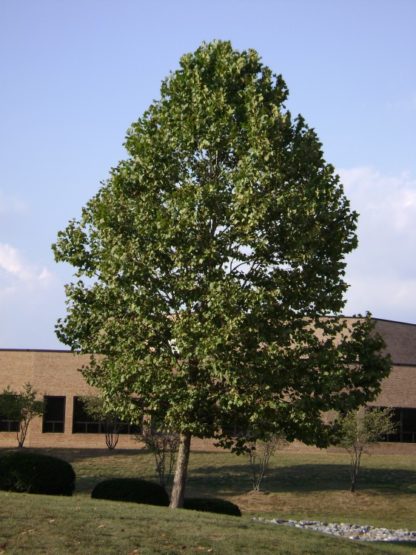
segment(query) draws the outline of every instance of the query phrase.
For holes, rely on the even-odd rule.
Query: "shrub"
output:
[[[30,383],[26,383],[21,392],[16,392],[7,387],[0,395],[0,412],[5,420],[11,421],[16,425],[17,423],[16,435],[18,443],[18,447],[23,447],[27,434],[29,426],[33,418],[42,414],[44,410],[44,405],[42,401],[36,400],[37,393]]]
[[[75,487],[75,474],[71,465],[67,462],[56,457],[29,452],[16,452],[12,451],[0,456],[0,489],[9,491],[53,495],[64,495],[71,496]]]
[[[261,484],[265,476],[269,466],[270,459],[277,449],[281,449],[288,443],[282,434],[274,434],[262,440],[256,439],[248,442],[249,451],[248,452],[249,461],[252,479],[252,486],[254,491],[260,491]]]
[[[183,508],[193,510],[206,512],[210,512],[229,515],[234,516],[241,516],[241,511],[237,505],[227,500],[216,498],[185,498]]]
[[[170,430],[163,424],[157,425],[154,418],[149,425],[144,425],[141,434],[136,435],[136,440],[144,442],[146,446],[154,456],[156,469],[160,485],[164,487],[172,482],[174,465],[176,461],[176,457],[179,445],[179,434]]]
[[[140,479],[128,478],[119,478],[106,480],[101,482],[96,485],[91,494],[91,498],[119,501],[133,502],[143,504],[147,504],[165,506],[169,506],[169,497],[166,491],[163,487],[156,483]]]

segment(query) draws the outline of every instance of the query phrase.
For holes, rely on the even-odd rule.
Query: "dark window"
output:
[[[73,420],[72,433],[104,433],[105,431],[103,423],[95,420],[86,412],[82,398],[78,397],[74,397],[73,402]]]
[[[140,427],[127,423],[122,422],[118,420],[98,421],[88,414],[85,408],[81,397],[74,397],[73,412],[73,424],[72,429],[73,433],[107,433],[107,432],[123,434],[131,434],[140,433]]]
[[[17,432],[19,429],[19,421],[15,420],[11,420],[4,418],[0,414],[0,431],[5,432]]]
[[[140,434],[141,432],[141,428],[140,426],[128,423],[121,422],[120,424],[119,433],[122,434],[131,434],[129,435],[136,434]]]
[[[63,396],[44,396],[44,403],[43,425],[42,432],[45,433],[60,433],[64,432],[65,412],[65,406],[66,398]]]
[[[3,415],[0,411],[0,431],[7,432],[17,432],[19,429],[19,420],[9,419],[4,413]]]
[[[416,409],[404,408],[401,409],[402,413],[401,420],[401,433],[402,437],[401,441],[406,442],[416,442]]]
[[[401,408],[395,407],[392,412],[392,419],[396,426],[396,432],[385,437],[385,440],[392,442],[401,442],[416,443],[416,409],[412,408]]]

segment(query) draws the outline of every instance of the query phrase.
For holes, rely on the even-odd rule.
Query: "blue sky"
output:
[[[111,167],[126,155],[122,146],[126,130],[159,94],[160,81],[178,67],[180,55],[195,50],[203,40],[228,39],[238,49],[255,48],[274,72],[282,74],[290,90],[288,106],[294,114],[300,112],[317,132],[323,144],[326,158],[339,171],[353,207],[361,214],[359,230],[360,246],[349,258],[347,280],[350,284],[346,314],[371,310],[376,317],[416,322],[416,152],[414,136],[416,120],[416,2],[410,0],[223,0],[198,1],[60,0],[1,0],[0,7],[0,347],[60,348],[54,333],[55,320],[65,313],[63,284],[71,279],[71,268],[54,263],[50,247],[57,234],[96,191]]]

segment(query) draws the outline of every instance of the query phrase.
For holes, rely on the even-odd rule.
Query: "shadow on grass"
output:
[[[342,491],[349,489],[350,479],[350,466],[345,464],[303,464],[270,469],[267,473],[262,483],[262,488],[267,491],[274,492],[293,492]],[[214,492],[226,491],[231,495],[237,495],[247,492],[251,487],[251,477],[249,468],[241,465],[233,465],[220,468],[215,466],[202,466],[192,469],[189,476],[189,486],[196,490]],[[401,493],[416,494],[416,472],[404,469],[380,469],[363,467],[360,471],[357,489],[361,491],[369,490],[385,493]]]
[[[63,458],[69,462],[76,463],[88,459],[97,459],[110,457],[115,459],[140,454],[140,455],[147,454],[147,451],[143,449],[117,449],[111,450],[107,448],[97,449],[75,449],[71,448],[65,449],[57,449],[51,448],[49,451],[56,456]],[[43,449],[42,452],[47,452],[48,449]]]
[[[105,457],[110,457],[119,458],[138,454],[142,455],[150,454],[146,449],[138,447],[137,449],[117,449],[111,450],[105,447],[101,448],[53,448],[55,447],[47,448],[26,447],[22,448],[24,452],[35,452],[45,454],[49,454],[63,459],[69,462],[74,463],[88,459],[99,459]],[[0,447],[0,455],[9,451],[19,451],[18,447]]]
[[[26,450],[52,454],[75,464],[77,476],[77,491],[84,493],[91,491],[95,484],[107,478],[126,477],[137,477],[157,481],[152,456],[146,449],[118,449],[113,451],[106,449],[30,449]],[[336,491],[345,491],[349,489],[350,481],[350,468],[348,464],[330,463],[304,463],[270,468],[261,486],[264,491],[279,493],[284,492],[298,493]],[[227,464],[229,455],[222,453],[206,453],[200,452],[196,455],[209,462],[216,460],[216,464],[203,464],[204,460],[191,458],[191,467],[189,471],[187,489],[194,494],[212,496],[235,496],[247,493],[252,487],[250,468],[243,460],[237,464]],[[362,466],[358,481],[358,491],[369,491],[387,494],[416,494],[416,471],[397,468],[377,468]],[[0,448],[0,454],[12,448]]]

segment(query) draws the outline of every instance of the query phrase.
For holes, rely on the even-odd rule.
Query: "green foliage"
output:
[[[125,145],[129,156],[110,172],[110,177],[83,209],[80,219],[70,221],[53,246],[56,260],[66,262],[75,267],[75,280],[65,288],[68,301],[67,316],[56,325],[59,339],[77,352],[102,354],[82,370],[88,382],[102,390],[108,404],[117,396],[114,407],[122,421],[155,416],[183,436],[215,437],[221,445],[242,451],[245,439],[225,433],[236,420],[242,427],[256,429],[259,438],[283,430],[288,440],[297,438],[310,443],[327,444],[329,428],[321,419],[322,410],[350,410],[375,397],[390,368],[389,361],[378,353],[383,342],[373,334],[370,317],[348,323],[339,315],[345,303],[344,257],[356,247],[356,213],[351,211],[335,169],[324,160],[320,140],[300,115],[294,118],[284,105],[289,92],[281,75],[274,75],[254,50],[235,51],[229,42],[214,41],[181,58],[179,68],[162,83],[160,97],[129,129]]]
[[[361,463],[361,456],[371,444],[378,442],[384,437],[390,434],[394,433],[396,427],[392,420],[392,409],[388,408],[381,409],[377,408],[366,409],[362,408],[356,411],[352,411],[340,418],[339,424],[337,444],[343,447],[349,452],[351,464],[350,470],[351,480],[351,492],[355,491]]]
[[[95,420],[100,421],[104,420],[106,416],[106,412],[102,398],[95,396],[82,396],[81,399],[85,412]]]
[[[356,219],[333,167],[324,161],[320,142],[301,116],[294,119],[285,107],[288,91],[284,80],[262,64],[256,51],[234,51],[229,42],[216,41],[180,58],[180,68],[162,83],[161,96],[129,130],[125,145],[130,156],[111,171],[110,178],[84,208],[80,220],[73,220],[58,236],[54,249],[56,259],[75,266],[77,280],[67,286],[68,314],[57,326],[58,338],[79,352],[104,354],[106,358],[94,359],[84,372],[89,382],[103,389],[107,395],[126,392],[143,400],[143,412],[160,414],[172,429],[234,442],[220,431],[237,415],[252,424],[263,423],[258,429],[281,427],[292,438],[315,441],[323,430],[319,417],[321,409],[353,408],[378,392],[381,379],[388,373],[389,364],[373,352],[382,345],[376,337],[368,337],[371,325],[367,320],[354,322],[350,339],[343,319],[322,319],[329,314],[338,313],[344,305],[344,256],[356,246]],[[116,408],[123,414],[137,410],[127,399]]]
[[[35,416],[39,416],[43,414],[44,408],[43,402],[36,400],[37,393],[30,383],[26,383],[21,392],[12,391],[8,386],[0,395],[0,414],[7,420],[17,421],[19,424],[17,435],[18,446],[23,447],[26,437],[29,425],[31,421]]]
[[[185,498],[183,508],[186,509],[205,512],[209,512],[234,516],[241,516],[241,511],[237,505],[227,500],[216,498]]]
[[[119,501],[133,502],[138,503],[162,506],[169,506],[169,497],[164,488],[156,483],[140,479],[126,478],[104,480],[96,485],[91,494],[91,498]]]
[[[71,496],[75,488],[75,474],[71,465],[67,462],[58,458],[51,456],[28,452],[8,452],[0,456],[0,490],[39,494],[54,495],[62,495]]]
[[[85,412],[98,422],[102,422],[105,430],[105,439],[107,447],[111,450],[116,448],[119,438],[120,422],[113,408],[108,409],[106,405],[105,401],[102,397],[94,396],[85,396],[81,398]]]
[[[358,447],[364,449],[373,443],[380,441],[385,436],[394,433],[395,429],[395,425],[392,421],[392,408],[367,408],[348,413],[340,419],[340,434],[339,445],[347,449]]]

